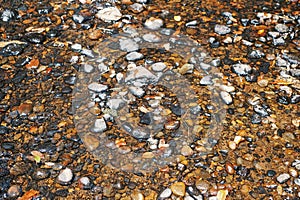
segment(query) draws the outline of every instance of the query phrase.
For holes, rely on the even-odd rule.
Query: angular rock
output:
[[[122,14],[117,7],[107,7],[109,8],[105,8],[99,11],[96,15],[96,17],[97,17],[106,22],[116,21],[119,20],[122,16]]]

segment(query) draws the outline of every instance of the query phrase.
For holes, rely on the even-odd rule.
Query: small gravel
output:
[[[217,34],[222,35],[223,35],[227,34],[231,32],[231,30],[228,26],[224,25],[217,24],[216,26],[215,24],[214,30]]]

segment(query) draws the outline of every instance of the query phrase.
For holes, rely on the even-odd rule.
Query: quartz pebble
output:
[[[106,85],[97,83],[94,82],[94,83],[89,84],[88,89],[95,92],[101,92],[105,91],[108,87]]]
[[[96,17],[97,17],[106,22],[116,21],[120,19],[122,16],[122,15],[118,8],[116,7],[107,7],[109,8],[105,8],[99,11],[96,15]]]
[[[153,30],[157,30],[163,26],[163,20],[159,18],[156,18],[152,17],[148,19],[147,19],[144,25],[149,29]]]
[[[156,72],[158,72],[163,71],[166,67],[166,65],[162,62],[157,62],[159,63],[155,63],[151,65],[152,70]]]
[[[94,128],[93,126],[92,131],[97,133],[105,131],[107,128],[107,126],[105,121],[102,117],[101,119],[96,119],[94,124]]]
[[[249,74],[252,70],[251,66],[246,64],[234,64],[232,67],[233,72],[239,75],[244,76]]]
[[[73,174],[71,169],[67,168],[63,170],[62,170],[58,176],[57,179],[58,183],[60,183],[62,185],[66,185],[70,184],[70,183],[73,178]]]
[[[228,105],[232,103],[233,101],[232,97],[231,97],[230,93],[229,93],[225,91],[221,91],[220,94],[221,97],[224,102]]]
[[[142,59],[144,57],[143,54],[142,54],[138,52],[131,52],[126,55],[126,59],[129,61],[134,61]]]

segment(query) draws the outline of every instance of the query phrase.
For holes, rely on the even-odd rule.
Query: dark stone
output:
[[[133,182],[129,182],[128,184],[128,188],[132,190],[136,187],[137,184]]]
[[[238,166],[236,170],[236,174],[243,177],[247,177],[249,175],[250,171],[249,169],[243,166]]]
[[[249,22],[249,19],[240,19],[241,22],[243,26],[247,26]]]
[[[0,50],[0,55],[7,57],[10,56],[16,56],[21,54],[26,46],[27,45],[22,44],[18,44],[12,43],[14,44],[9,44],[4,47]]]
[[[73,85],[76,83],[77,77],[75,76],[69,76],[65,78],[64,82],[68,84]]]
[[[55,29],[52,29],[50,30],[46,33],[46,35],[49,39],[50,38],[58,37],[61,33],[60,31]]]
[[[56,148],[55,144],[53,144],[49,142],[45,143],[44,143],[40,145],[39,144],[38,150],[42,153],[47,153],[52,154],[56,152]]]
[[[194,115],[199,115],[197,114],[203,113],[203,109],[198,105],[197,106],[190,108],[190,112]]]
[[[186,190],[189,195],[193,197],[196,196],[200,195],[201,194],[200,191],[195,187],[197,186],[188,186]]]
[[[68,189],[60,189],[62,190],[58,190],[54,193],[58,196],[67,197],[68,193]]]
[[[6,134],[10,131],[9,130],[7,127],[3,126],[0,125],[0,135]]]
[[[17,71],[17,72],[12,79],[12,82],[18,84],[16,83],[20,83],[26,76],[26,71],[22,70],[21,70]]]
[[[281,104],[288,105],[290,102],[289,97],[285,96],[280,96],[277,98],[277,102]]]
[[[21,67],[28,63],[30,62],[28,61],[32,60],[28,57],[23,57],[19,59],[18,59],[15,64],[16,67]]]
[[[50,4],[48,4],[39,6],[38,5],[37,12],[42,15],[46,14],[50,14],[48,13],[52,12],[53,8]]]
[[[263,74],[267,74],[269,71],[270,63],[268,62],[262,62],[260,68],[259,66],[259,71],[265,73]]]
[[[270,116],[269,115],[269,114],[266,109],[262,106],[258,105],[254,105],[254,111],[262,117]]]
[[[260,124],[261,123],[261,119],[260,115],[259,115],[255,113],[251,116],[251,123],[254,124]]]
[[[15,10],[5,9],[1,14],[1,20],[5,22],[8,22],[12,20],[16,19],[16,18],[18,14]]]
[[[62,89],[62,93],[65,94],[70,94],[72,92],[72,88],[69,86],[64,87]]]
[[[26,34],[24,38],[25,38],[25,40],[31,43],[36,44],[42,44],[46,39],[45,35],[44,35],[40,33],[30,33]]]
[[[33,176],[32,174],[33,179],[38,180],[42,180],[49,177],[50,173],[48,170],[44,169],[36,169],[33,174]]]
[[[300,95],[294,94],[293,93],[290,100],[291,104],[296,104],[300,102]]]
[[[173,105],[175,104],[171,105],[171,111],[177,116],[181,116],[184,112],[180,105]]]
[[[14,143],[10,142],[3,142],[1,146],[2,146],[3,149],[8,150],[13,150],[14,148]]]
[[[140,118],[140,123],[143,124],[150,125],[152,121],[152,115],[150,112],[148,113],[143,114]]]
[[[228,108],[227,111],[228,114],[233,115],[234,113],[234,109],[232,108]]]

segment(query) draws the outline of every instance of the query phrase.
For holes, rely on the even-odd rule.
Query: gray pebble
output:
[[[101,92],[105,91],[108,87],[105,85],[94,82],[90,84],[89,83],[88,89],[95,92]]]
[[[283,33],[288,32],[288,28],[289,30],[288,26],[287,26],[284,24],[278,24],[275,26],[275,30],[281,33]]]
[[[273,39],[273,43],[275,46],[284,45],[285,44],[285,40],[281,37],[277,38],[275,38]]]
[[[165,63],[161,62],[156,62],[158,63],[155,63],[151,65],[151,69],[156,72],[160,72],[164,70],[166,67]]]
[[[123,51],[129,52],[136,51],[139,49],[139,45],[132,39],[121,39],[119,40],[120,44],[119,42],[120,46],[120,49]]]
[[[106,130],[107,128],[107,126],[105,121],[102,117],[101,119],[96,119],[94,125],[94,127],[92,129],[93,132],[100,133]]]
[[[216,26],[215,24],[214,30],[217,34],[222,35],[223,35],[227,34],[231,32],[231,30],[228,26],[224,25],[221,25],[217,24]]]
[[[129,91],[134,95],[135,95],[135,96],[140,98],[141,97],[145,94],[145,92],[142,88],[138,87],[131,86],[133,87],[129,87]]]
[[[131,52],[126,55],[126,59],[129,61],[134,61],[142,59],[144,57],[143,54],[142,54],[138,52]]]
[[[154,34],[150,33],[143,35],[143,39],[148,42],[155,43],[162,41],[160,40],[162,39],[158,36]]]
[[[94,68],[92,65],[88,64],[84,64],[83,68],[84,72],[89,73],[93,72]]]

